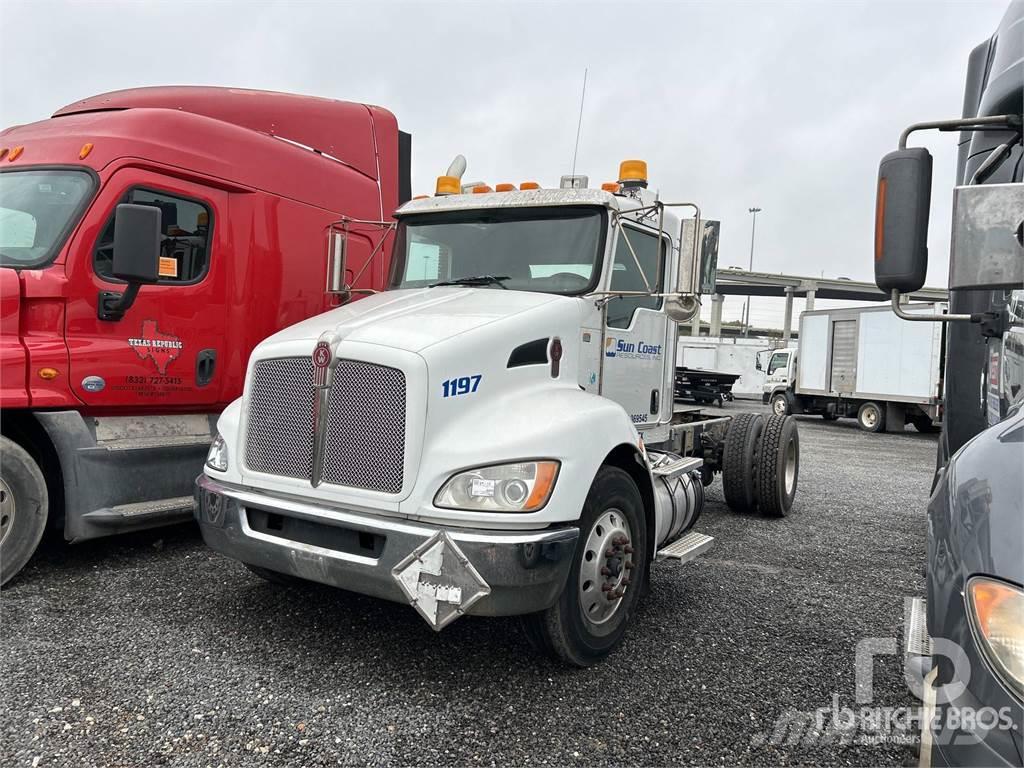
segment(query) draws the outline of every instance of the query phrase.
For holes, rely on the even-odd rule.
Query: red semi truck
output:
[[[409,196],[410,140],[387,110],[373,106],[289,94],[211,87],[154,87],[107,93],[63,107],[50,119],[0,132],[0,525],[0,582],[5,583],[26,564],[47,525],[60,526],[72,542],[189,519],[193,481],[203,464],[216,414],[240,394],[251,348],[273,332],[324,311],[348,298],[326,289],[332,223],[341,219],[384,220]],[[374,291],[385,283],[390,248],[352,230],[346,240],[344,285]],[[131,270],[133,236],[143,232],[150,222],[158,264],[147,278]]]

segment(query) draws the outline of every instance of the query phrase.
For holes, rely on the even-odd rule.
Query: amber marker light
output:
[[[79,154],[79,159],[85,159],[89,155],[92,150],[94,145],[90,142],[91,143],[85,143],[81,148]]]
[[[41,379],[49,381],[56,379],[59,375],[59,370],[49,367],[45,367],[38,370],[38,375]]]
[[[18,146],[11,149],[7,157],[7,161],[12,162],[22,155],[24,148],[23,146]]]

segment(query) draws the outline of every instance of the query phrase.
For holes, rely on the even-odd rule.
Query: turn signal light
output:
[[[495,192],[503,192],[516,191],[516,185],[509,183],[500,183],[495,186]]]
[[[40,378],[49,381],[57,378],[59,374],[58,370],[49,367],[46,367],[39,369],[38,374]]]
[[[620,163],[619,178],[619,182],[632,181],[643,182],[647,182],[648,176],[647,163],[642,160],[625,160]]]
[[[79,154],[79,159],[85,159],[89,155],[93,148],[93,143],[85,143],[82,147]]]
[[[887,182],[887,178],[880,178],[878,184],[876,203],[875,234],[875,262],[881,261],[884,248],[885,208],[886,204]]]
[[[540,185],[536,182],[529,181],[520,183],[520,190],[536,190],[540,189]]]
[[[437,195],[449,195],[461,193],[461,183],[458,177],[442,175],[437,178],[435,193]]]
[[[7,157],[8,162],[12,162],[18,158],[22,154],[24,150],[24,146],[18,146],[11,149]]]

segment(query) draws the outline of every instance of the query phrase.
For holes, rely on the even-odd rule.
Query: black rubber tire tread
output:
[[[761,436],[761,443],[758,457],[757,480],[757,492],[758,508],[763,515],[770,517],[785,517],[792,507],[796,492],[799,476],[799,439],[796,419],[791,416],[782,416],[772,415],[766,421]],[[796,442],[796,466],[792,492],[787,494],[785,488],[785,449],[791,440]]]
[[[622,469],[606,465],[600,468],[588,494],[579,521],[581,533],[565,585],[554,605],[544,611],[523,616],[522,623],[529,642],[555,659],[568,665],[584,668],[600,662],[620,644],[645,587],[648,561],[646,519],[642,498],[632,477]],[[590,633],[580,613],[577,587],[583,551],[590,528],[604,510],[611,506],[617,507],[622,515],[629,519],[634,550],[634,561],[639,565],[634,570],[633,580],[622,599],[626,601],[620,608],[610,632],[600,636]]]
[[[5,585],[22,570],[34,553],[45,530],[48,514],[48,494],[45,479],[38,465],[29,453],[17,443],[6,437],[0,437],[0,459],[2,476],[10,488],[15,501],[15,512],[13,525],[0,553],[0,585]]]
[[[751,414],[747,413],[733,417],[726,434],[722,462],[723,468],[722,475],[724,495],[728,506],[735,512],[751,512],[756,508],[755,469],[754,465],[758,443],[764,420],[762,414]]]
[[[871,401],[863,403],[858,410],[857,417],[858,426],[865,432],[874,433],[885,431],[886,413],[884,405]],[[862,415],[869,407],[873,407],[878,411],[879,415],[877,422],[873,428],[866,427],[862,420]]]
[[[298,586],[308,584],[308,581],[299,577],[283,573],[246,563],[244,563],[245,567],[254,574],[267,581],[276,584],[284,586]]]

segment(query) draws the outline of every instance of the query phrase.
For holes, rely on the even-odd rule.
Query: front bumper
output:
[[[244,563],[376,597],[412,604],[436,630],[462,615],[518,615],[542,610],[554,604],[567,578],[580,531],[574,527],[516,532],[450,528],[322,506],[221,483],[202,474],[196,479],[194,513],[206,543],[215,550]]]

